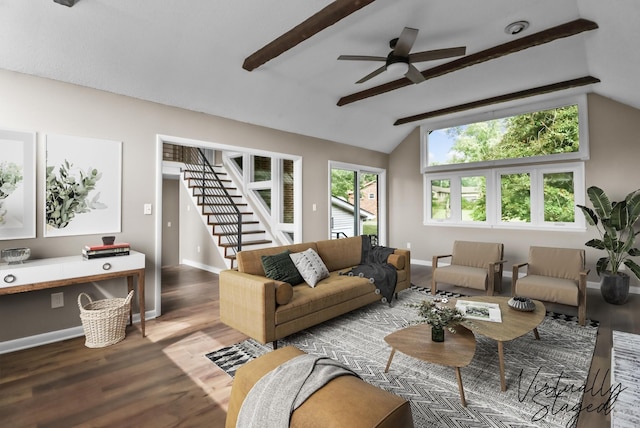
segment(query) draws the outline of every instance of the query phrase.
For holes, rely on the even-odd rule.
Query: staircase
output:
[[[225,259],[229,260],[230,269],[235,267],[236,254],[240,251],[249,247],[258,248],[273,245],[262,225],[250,208],[241,192],[234,185],[222,165],[211,166],[200,149],[196,148],[189,148],[190,152],[187,157],[190,161],[185,163],[183,177],[194,198],[207,225],[211,227],[212,236]]]

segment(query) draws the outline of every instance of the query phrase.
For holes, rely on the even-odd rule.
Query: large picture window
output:
[[[576,213],[576,204],[583,203],[585,189],[583,160],[588,159],[588,147],[585,97],[579,97],[550,104],[538,104],[529,108],[511,109],[478,116],[423,125],[422,168],[425,178],[425,224],[468,225],[482,227],[552,228],[574,229],[584,227],[584,218]]]
[[[537,104],[528,108],[508,109],[460,119],[429,123],[422,126],[423,144],[422,168],[423,172],[504,166],[508,165],[588,159],[588,140],[586,108],[586,98],[578,97],[545,104]]]

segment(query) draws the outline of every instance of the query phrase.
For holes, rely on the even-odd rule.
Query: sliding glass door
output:
[[[384,222],[380,220],[386,218],[384,201],[385,171],[380,169],[342,163],[330,162],[330,186],[331,192],[330,199],[330,239],[335,239],[365,234],[374,236],[377,242],[386,239],[382,226]]]

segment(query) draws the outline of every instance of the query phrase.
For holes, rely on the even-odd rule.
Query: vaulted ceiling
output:
[[[255,124],[389,153],[420,123],[420,118],[393,125],[399,119],[525,91],[537,88],[552,88],[557,96],[578,91],[592,91],[640,109],[640,94],[636,82],[640,65],[640,4],[635,0],[604,1],[600,0],[379,0],[375,1],[283,0],[189,0],[80,0],[71,8],[50,0],[28,1],[0,0],[0,68],[26,73]],[[354,83],[380,66],[377,62],[336,60],[341,55],[387,56],[390,40],[399,36],[405,26],[420,30],[411,52],[466,46],[466,56],[415,64],[428,79],[418,85],[384,72],[361,84]],[[284,48],[282,53],[248,71],[242,67],[246,59],[266,45],[327,8],[351,3],[357,6],[331,25],[302,32],[301,42]],[[510,43],[523,43],[535,34],[579,20],[591,22],[597,26],[575,34],[486,58],[482,55]],[[589,76],[600,80],[582,82],[579,88],[556,91],[556,84]],[[505,33],[505,26],[522,19],[531,23],[527,29],[515,35]],[[369,96],[391,86],[392,90]],[[461,67],[447,66],[456,60]]]

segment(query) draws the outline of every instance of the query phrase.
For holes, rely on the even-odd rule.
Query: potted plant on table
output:
[[[409,307],[416,308],[420,317],[421,318],[413,323],[425,323],[431,325],[432,340],[436,342],[444,342],[444,329],[447,328],[450,332],[455,333],[455,327],[465,319],[464,315],[460,310],[455,307],[447,306],[439,306],[434,302],[430,300],[425,300],[416,304],[408,304]]]
[[[623,201],[611,201],[602,189],[592,186],[587,189],[587,194],[594,209],[581,205],[576,205],[582,210],[587,222],[598,230],[600,237],[589,240],[585,245],[594,248],[606,251],[606,256],[599,259],[596,264],[596,269],[601,278],[601,292],[605,301],[614,304],[624,304],[628,298],[630,277],[627,273],[619,271],[623,263],[640,280],[640,266],[629,257],[640,256],[640,250],[635,247],[635,237],[640,232],[636,232],[634,227],[640,216],[640,189],[628,194]]]

